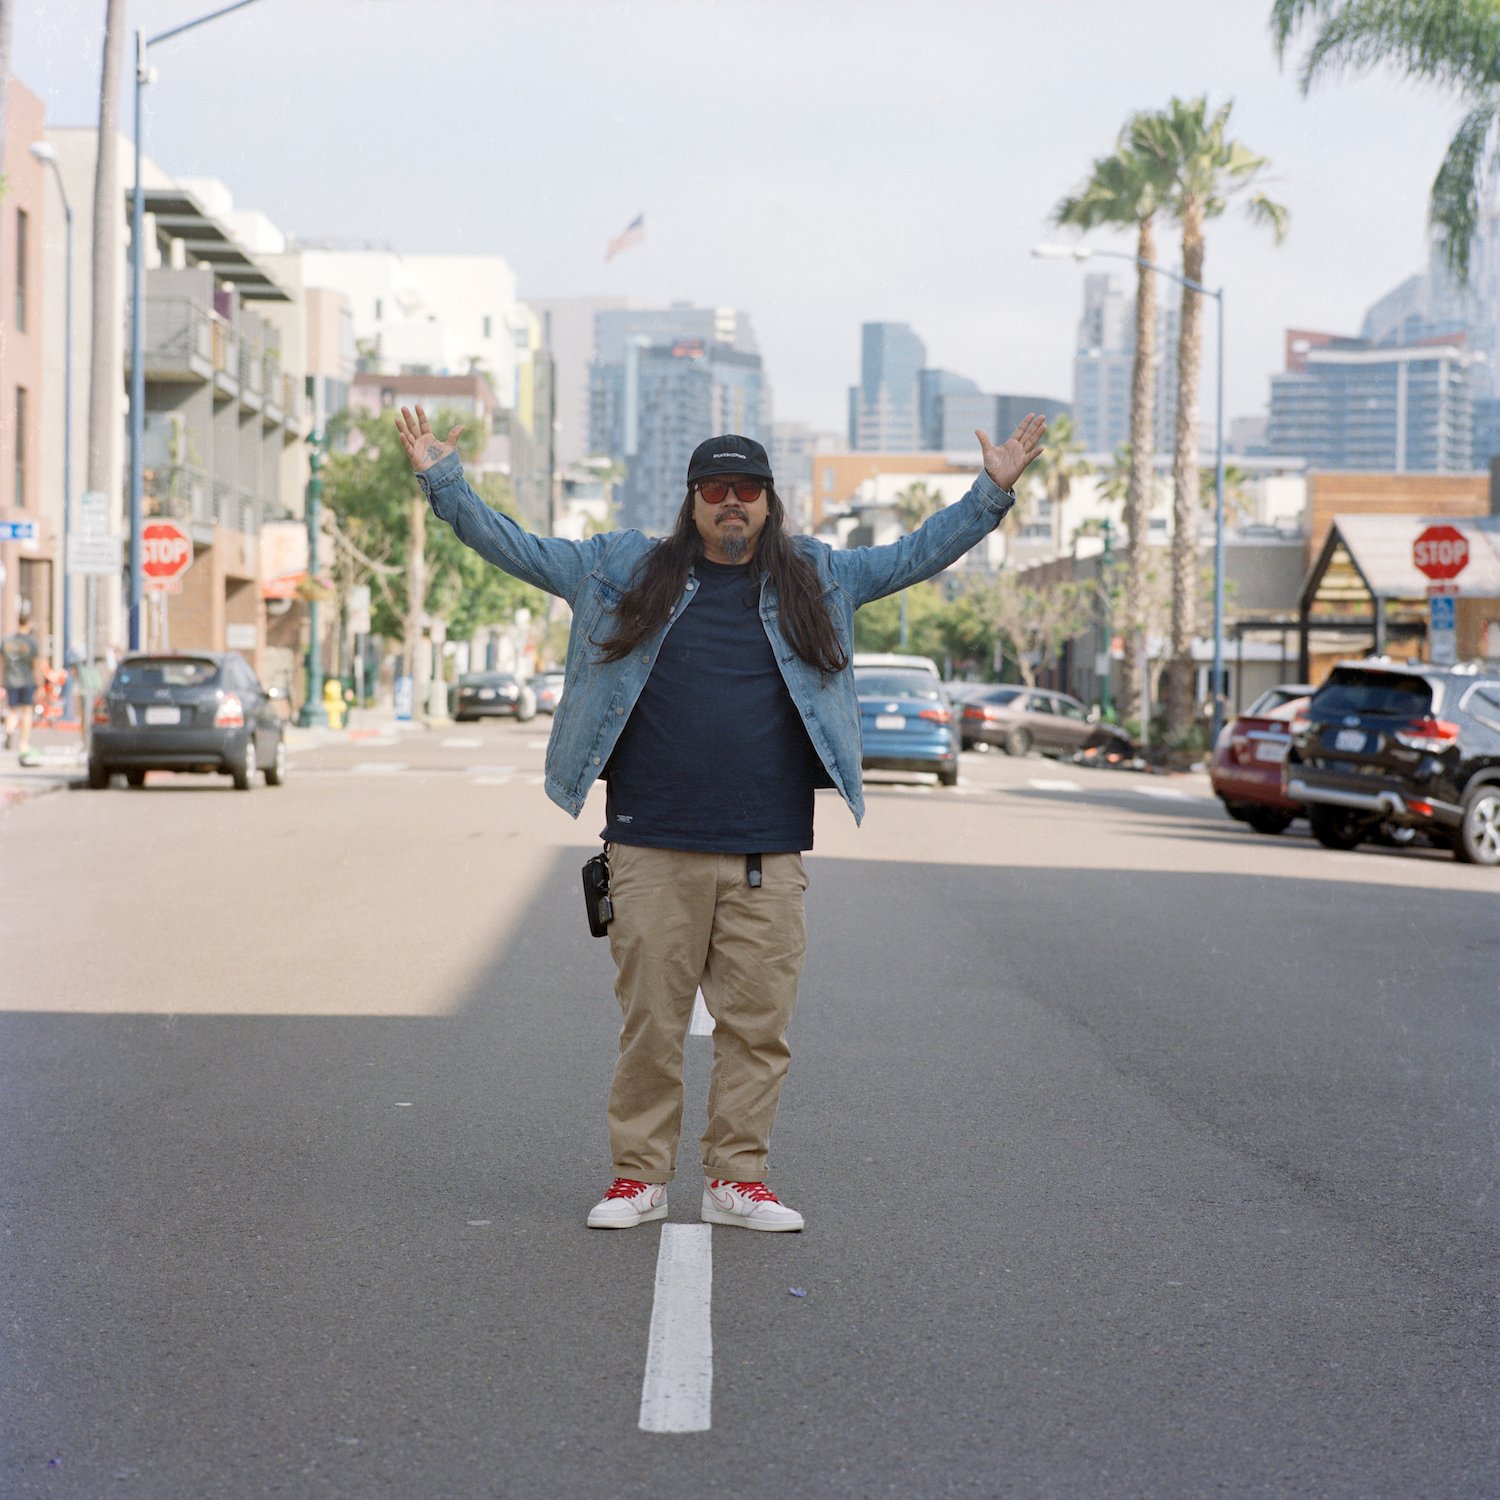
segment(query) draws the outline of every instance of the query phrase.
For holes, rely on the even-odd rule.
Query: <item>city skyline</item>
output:
[[[147,92],[147,149],[173,176],[214,176],[290,235],[384,240],[405,254],[501,254],[515,267],[520,299],[590,295],[743,307],[756,321],[778,417],[841,429],[863,322],[907,322],[926,343],[930,365],[963,373],[987,390],[1049,390],[1068,395],[1084,267],[1031,260],[1032,243],[1069,239],[1047,225],[1051,207],[1079,183],[1133,109],[1162,107],[1173,92],[1236,98],[1232,133],[1272,159],[1267,190],[1291,209],[1292,231],[1282,248],[1234,212],[1210,226],[1206,279],[1226,288],[1228,415],[1263,411],[1287,326],[1354,334],[1367,307],[1425,264],[1426,193],[1459,107],[1442,93],[1377,78],[1322,86],[1306,101],[1273,59],[1265,0],[1237,0],[1208,10],[1177,0],[1142,0],[1129,11],[1085,0],[1036,8],[942,2],[921,12],[873,4],[851,31],[843,7],[648,4],[504,8],[455,2],[422,10],[442,17],[444,44],[424,52],[409,45],[412,10],[390,0],[329,0],[314,9],[267,0],[152,54],[161,77]],[[46,103],[50,126],[94,123],[103,0],[56,0],[18,15],[12,68]],[[139,0],[128,19],[150,35],[203,13],[201,0]],[[696,92],[706,58],[729,37],[736,55],[733,77],[757,80],[741,101],[722,86]],[[644,211],[646,239],[605,265],[607,241]],[[1049,17],[1067,34],[1067,50],[1048,44],[1049,69],[1031,63]],[[297,112],[264,109],[259,77],[300,102]],[[1098,259],[1086,267],[1130,279],[1129,265]],[[1127,237],[1089,236],[1100,249],[1129,250]],[[1171,264],[1173,232],[1163,225],[1161,259]],[[128,64],[120,113],[129,125]]]

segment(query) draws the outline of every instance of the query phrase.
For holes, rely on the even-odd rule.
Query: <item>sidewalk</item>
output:
[[[24,766],[16,749],[0,750],[0,811],[34,796],[86,784],[86,766],[81,735],[76,725],[70,729],[32,727],[30,750]]]

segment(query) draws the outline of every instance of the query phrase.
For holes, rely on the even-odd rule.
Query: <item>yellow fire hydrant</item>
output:
[[[342,729],[344,720],[345,708],[342,685],[337,679],[331,677],[325,680],[323,691],[323,703],[329,727],[333,729]]]

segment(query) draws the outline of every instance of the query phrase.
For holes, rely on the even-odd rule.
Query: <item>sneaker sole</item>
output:
[[[659,1207],[649,1210],[630,1221],[609,1220],[605,1221],[596,1221],[592,1213],[586,1221],[586,1226],[595,1229],[617,1230],[634,1228],[646,1223],[665,1218],[667,1213],[667,1204],[663,1203]]]
[[[700,1215],[702,1222],[742,1228],[763,1232],[800,1232],[804,1227],[804,1223],[786,1224],[750,1220],[722,1210],[703,1208]]]

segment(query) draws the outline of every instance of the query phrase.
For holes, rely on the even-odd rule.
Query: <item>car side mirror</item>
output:
[[[1087,710],[1086,719],[1090,724],[1096,724],[1100,722],[1101,714],[1099,707],[1096,705]]]

